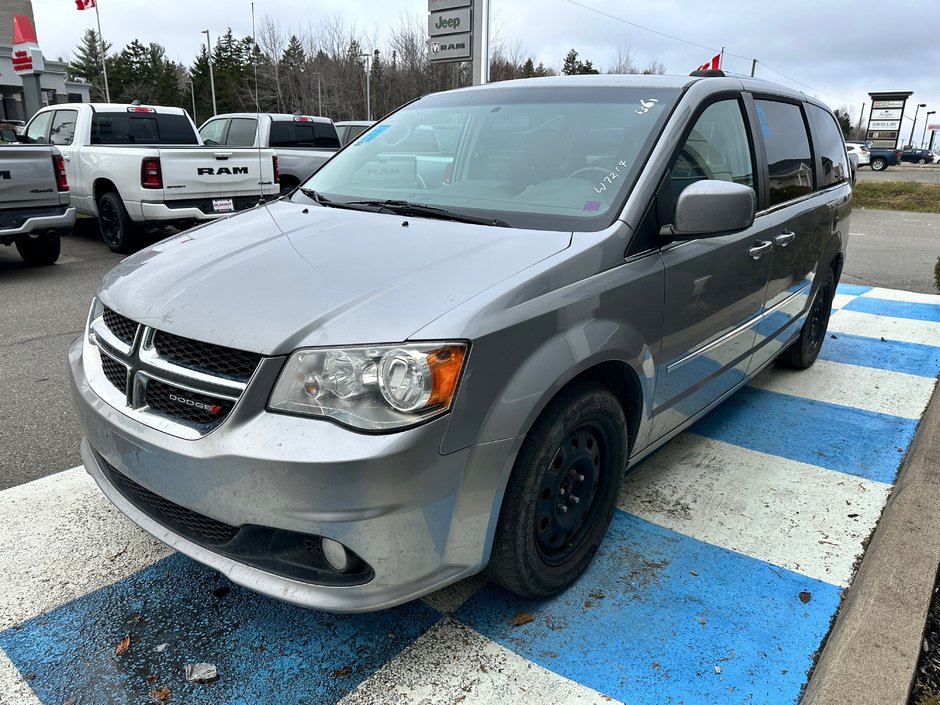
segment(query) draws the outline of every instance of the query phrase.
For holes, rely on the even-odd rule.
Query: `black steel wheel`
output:
[[[835,282],[833,273],[831,269],[826,272],[822,282],[817,290],[816,295],[798,338],[782,353],[779,359],[786,366],[802,369],[810,367],[816,360],[822,347],[827,332],[833,298],[835,294]]]
[[[36,238],[28,237],[18,238],[15,242],[16,249],[25,263],[31,266],[45,266],[53,264],[59,258],[61,246],[59,235],[49,236],[44,235]]]
[[[626,463],[627,435],[626,420],[618,400],[607,388],[595,383],[583,383],[562,391],[548,406],[530,430],[519,453],[504,496],[487,574],[502,586],[524,597],[545,597],[558,593],[573,583],[589,564],[605,535],[614,511]]]
[[[138,245],[139,235],[139,228],[130,218],[118,193],[114,192],[109,192],[102,195],[98,201],[98,222],[102,238],[111,250],[117,253],[127,254],[134,251]]]

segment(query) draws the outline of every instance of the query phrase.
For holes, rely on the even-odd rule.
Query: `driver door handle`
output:
[[[769,241],[756,241],[747,252],[755,260],[757,260],[765,254],[771,251],[773,247],[773,243]]]
[[[774,243],[779,246],[784,247],[795,239],[796,236],[794,232],[788,230],[774,237]]]

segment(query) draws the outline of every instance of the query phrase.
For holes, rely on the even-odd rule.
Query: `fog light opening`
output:
[[[336,541],[328,538],[322,538],[321,543],[322,552],[326,560],[333,569],[339,572],[343,571],[347,568],[349,561],[347,552],[343,545]]]

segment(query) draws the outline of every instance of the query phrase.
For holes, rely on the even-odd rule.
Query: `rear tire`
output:
[[[60,256],[61,244],[60,239],[58,235],[51,237],[41,236],[37,238],[26,237],[17,239],[15,244],[19,254],[25,263],[31,266],[46,266],[55,263]]]
[[[833,298],[835,293],[835,282],[833,272],[829,269],[817,291],[812,305],[798,337],[779,357],[779,362],[786,366],[798,369],[806,369],[814,363],[818,356],[826,336]]]
[[[520,596],[532,598],[548,597],[565,589],[577,579],[591,561],[606,533],[614,512],[625,467],[628,436],[625,416],[617,399],[607,388],[595,383],[583,383],[562,391],[546,408],[528,433],[517,458],[504,496],[487,573],[494,581]]]
[[[870,165],[872,170],[877,171],[881,171],[887,169],[887,163],[885,159],[881,157],[876,157],[871,160]]]
[[[918,164],[924,164],[926,163],[926,159],[925,158],[921,158],[918,160]]]
[[[102,195],[98,201],[98,222],[102,238],[111,250],[117,253],[127,254],[132,252],[139,247],[141,230],[130,218],[120,197],[117,192],[109,192]]]

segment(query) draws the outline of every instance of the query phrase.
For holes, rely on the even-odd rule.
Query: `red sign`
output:
[[[14,71],[20,72],[23,71],[33,71],[33,62],[29,52],[25,50],[19,50],[13,52],[12,60]]]

